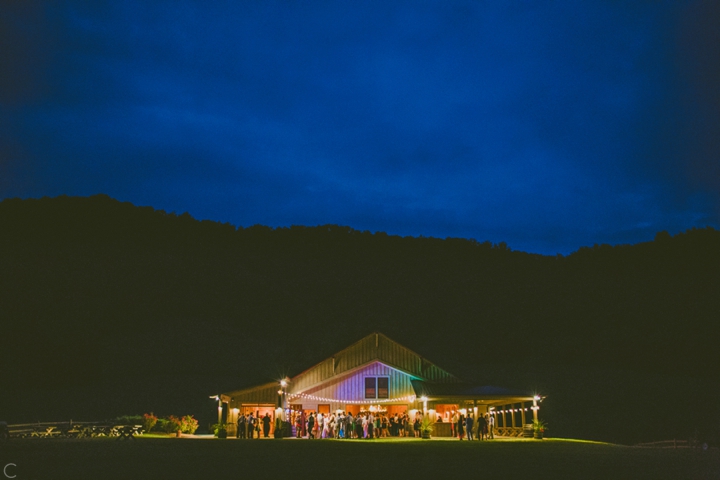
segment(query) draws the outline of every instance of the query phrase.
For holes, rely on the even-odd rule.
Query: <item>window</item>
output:
[[[368,398],[375,399],[376,397],[376,377],[365,377],[365,398],[368,399]]]
[[[365,377],[365,399],[389,399],[389,377]]]
[[[385,399],[389,398],[389,377],[378,377],[377,382],[377,398],[381,399]]]

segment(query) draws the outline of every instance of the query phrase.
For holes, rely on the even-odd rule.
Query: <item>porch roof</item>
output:
[[[531,392],[510,389],[494,386],[483,386],[466,383],[433,383],[420,380],[410,380],[417,397],[425,396],[429,398],[445,397],[450,398],[459,398],[464,397],[470,399],[515,399],[532,400],[533,396]]]

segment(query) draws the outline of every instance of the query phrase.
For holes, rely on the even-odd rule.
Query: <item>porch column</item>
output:
[[[511,427],[515,428],[515,421],[514,408],[513,408],[515,404],[511,404],[510,407],[511,423]]]
[[[533,412],[533,418],[534,422],[537,422],[538,420],[538,413],[537,396],[534,396],[533,399],[533,408],[532,406]]]
[[[525,406],[525,402],[521,402],[521,411],[520,409],[521,414],[521,418],[522,426],[524,427],[525,423],[526,425]]]

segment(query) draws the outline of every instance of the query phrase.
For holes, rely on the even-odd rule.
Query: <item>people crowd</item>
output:
[[[485,440],[494,439],[494,416],[488,414],[478,415],[477,419],[470,415],[466,416],[461,412],[453,412],[451,428],[452,436],[463,440],[466,436],[469,441],[476,440]]]
[[[355,415],[350,412],[323,413],[312,411],[307,414],[303,412],[292,412],[291,422],[295,427],[295,434],[298,438],[321,439],[331,438],[352,439],[371,439],[376,438],[421,436],[422,413],[417,412],[412,420],[406,412],[392,414],[368,412],[361,412]],[[494,417],[488,414],[480,415],[476,419],[472,416],[455,411],[451,419],[452,436],[460,439],[475,440],[494,439]],[[268,413],[263,416],[251,413],[238,415],[237,426],[237,438],[260,438],[261,434],[268,438],[272,421]]]
[[[402,437],[410,435],[408,428],[410,421],[409,416],[405,413],[390,415],[384,413],[362,412],[355,415],[350,412],[341,411],[334,413],[323,413],[312,411],[306,416],[304,412],[294,414],[294,423],[297,437],[306,436],[310,439],[330,438],[357,439],[367,439],[389,437]]]
[[[419,426],[422,415],[418,413],[413,423],[407,413],[391,414],[368,412],[361,412],[355,415],[350,412],[324,413],[311,411],[308,415],[304,412],[292,412],[291,423],[295,428],[295,434],[298,438],[305,437],[310,439],[331,438],[342,438],[367,439],[389,437],[403,437],[415,435],[419,436]],[[239,414],[237,421],[237,438],[260,438],[262,431],[263,437],[268,437],[271,423],[271,419],[267,413],[263,416],[251,413],[247,414]]]
[[[242,414],[238,415],[236,434],[237,438],[247,438],[252,439],[261,437],[261,430],[264,437],[268,438],[270,430],[270,424],[273,422],[268,413],[261,417],[258,411],[254,416],[251,411],[248,415]]]

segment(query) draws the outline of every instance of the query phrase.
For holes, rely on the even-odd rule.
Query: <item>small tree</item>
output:
[[[166,433],[177,433],[182,431],[182,423],[180,419],[172,415],[167,418],[166,429]]]
[[[226,423],[222,422],[220,423],[214,424],[210,427],[216,437],[221,438],[226,438],[227,434],[227,428]]]
[[[428,415],[424,415],[421,422],[420,427],[421,434],[424,438],[428,438],[434,429],[433,423]]]
[[[151,431],[153,427],[154,428],[158,421],[158,417],[156,416],[151,412],[152,413],[145,413],[143,416],[143,428],[146,433]]]
[[[197,420],[191,415],[187,415],[181,418],[181,429],[182,433],[194,434],[198,428],[199,424]]]
[[[540,433],[544,433],[545,429],[547,429],[547,423],[543,421],[538,419],[533,421],[533,428],[534,432]]]

